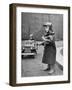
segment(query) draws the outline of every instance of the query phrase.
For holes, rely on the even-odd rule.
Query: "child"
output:
[[[44,42],[44,52],[42,60],[42,63],[48,64],[47,70],[46,68],[44,71],[48,71],[49,74],[52,74],[54,72],[54,68],[56,60],[56,52],[55,39],[54,34],[55,34],[52,29],[52,23],[48,22],[43,25],[45,29],[45,34],[46,35],[42,36],[42,38]]]

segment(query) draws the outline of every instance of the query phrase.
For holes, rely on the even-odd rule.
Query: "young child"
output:
[[[54,37],[55,34],[52,29],[52,23],[48,22],[43,25],[45,29],[45,34],[46,35],[42,36],[42,38],[44,42],[44,51],[42,61],[42,63],[48,64],[47,70],[46,68],[44,71],[48,71],[49,74],[51,74],[55,71],[54,68],[56,60],[56,52],[55,39],[55,35]]]

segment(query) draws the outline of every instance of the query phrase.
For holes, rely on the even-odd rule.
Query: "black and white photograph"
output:
[[[11,9],[13,13],[13,21],[11,21],[12,23],[11,30],[13,30],[13,46],[10,47],[12,47],[14,51],[12,51],[13,55],[14,56],[10,59],[13,60],[10,64],[11,64],[11,70],[12,70],[10,74],[12,73],[13,76],[9,75],[12,77],[13,83],[15,85],[32,85],[57,83],[66,83],[70,82],[70,44],[70,8],[68,7],[52,6],[34,5],[18,4],[14,4],[14,7],[12,6],[13,9]],[[12,64],[13,62],[14,66],[12,66]]]
[[[34,13],[26,13],[22,12],[21,15],[21,44],[22,48],[21,53],[21,67],[22,65],[21,69],[22,75],[20,76],[24,77],[41,76],[59,75],[63,75],[63,15],[61,14],[50,14]]]

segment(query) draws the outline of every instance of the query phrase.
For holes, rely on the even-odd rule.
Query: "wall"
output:
[[[36,40],[43,40],[41,38],[44,33],[44,29],[43,24],[46,22],[52,22],[53,29],[55,33],[56,40],[62,40],[63,38],[63,15],[61,14],[49,14],[35,13],[22,13],[22,25],[21,23],[22,27],[22,39],[28,39],[30,34],[33,33],[33,38]]]
[[[71,83],[69,84],[63,84],[47,85],[37,86],[33,86],[23,87],[25,86],[21,87],[13,87],[9,86],[9,83],[8,85],[9,81],[9,4],[12,3],[27,3],[31,4],[29,3],[40,4],[55,5],[66,6],[70,6],[71,8],[71,25],[72,23],[72,0],[0,0],[0,90],[72,90],[72,76],[71,79]],[[72,75],[72,61],[71,62],[71,77]],[[72,39],[72,31],[70,33],[71,37],[71,41]],[[72,24],[71,26],[71,31],[72,29]],[[72,45],[72,41],[71,42],[71,47]],[[69,49],[72,51],[72,48]],[[72,60],[72,55],[71,54],[71,58]]]

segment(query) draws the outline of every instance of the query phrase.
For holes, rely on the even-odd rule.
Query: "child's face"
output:
[[[45,26],[45,31],[48,32],[49,30],[49,26]]]

